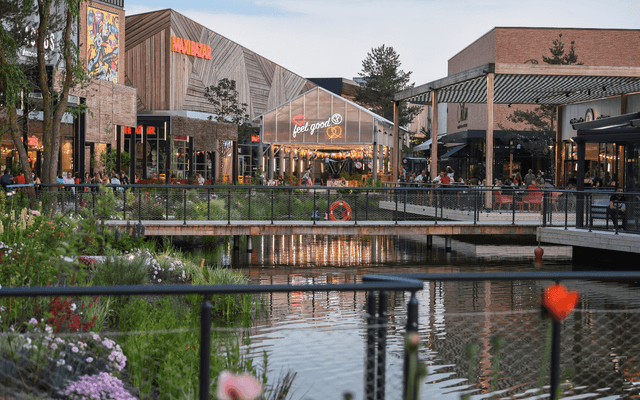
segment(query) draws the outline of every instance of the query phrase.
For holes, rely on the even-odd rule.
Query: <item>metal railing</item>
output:
[[[224,294],[250,294],[308,292],[367,292],[366,314],[362,309],[366,323],[365,347],[364,388],[365,400],[384,399],[389,384],[386,371],[390,362],[387,356],[387,336],[400,334],[404,336],[419,332],[420,326],[417,293],[425,290],[425,282],[432,284],[452,282],[513,282],[525,287],[528,281],[574,282],[578,281],[627,282],[640,281],[640,272],[571,272],[549,273],[526,273],[467,273],[445,274],[365,275],[362,283],[314,285],[242,285],[196,286],[182,285],[148,286],[76,287],[20,287],[0,289],[0,298],[68,296],[72,297],[105,295],[114,296],[152,295],[157,296],[200,294],[205,296],[200,308],[199,385],[199,399],[209,399],[209,360],[211,349],[211,297]],[[575,326],[568,328],[574,331],[569,344],[565,343],[561,346],[561,323],[554,321],[551,348],[549,381],[551,386],[550,393],[552,399],[556,399],[560,376],[561,351],[567,351],[575,346],[578,337],[587,336],[585,340],[592,340],[583,332],[579,332]],[[393,291],[410,292],[410,298],[406,305],[406,323],[403,331],[390,324],[388,307],[390,302],[388,293]],[[539,346],[540,341],[544,342],[544,329],[527,324],[524,329],[531,346]],[[630,318],[628,311],[620,310],[624,318],[624,325],[617,334],[636,329],[637,317]],[[406,393],[409,379],[408,360],[409,355],[405,349],[402,379],[402,393]],[[515,347],[506,347],[515,352],[519,346],[529,355],[538,353],[512,337]],[[587,328],[593,327],[596,319],[589,313],[580,318],[588,318]],[[467,314],[461,314],[465,324],[471,326],[474,316]],[[544,325],[544,319],[534,319],[526,317],[530,324]],[[431,335],[420,339],[433,348],[433,340]],[[516,313],[514,323],[521,325],[525,323],[523,317]],[[486,328],[488,315],[480,313],[481,325]],[[626,370],[636,371],[640,365],[624,364]],[[595,354],[578,354],[581,360],[591,359]],[[546,368],[543,357],[542,376],[546,381]],[[527,391],[530,383],[515,386]],[[615,351],[607,346],[604,356]],[[457,354],[466,350],[457,348],[453,352]],[[497,325],[503,324],[499,313]],[[459,339],[454,337],[454,347]],[[617,356],[627,358],[626,353]],[[497,351],[492,357],[500,356]],[[609,314],[618,310],[608,310]],[[3,380],[8,377],[0,376]]]
[[[361,221],[420,221],[437,223],[441,221],[490,222],[532,223],[544,226],[575,226],[582,229],[603,229],[640,234],[640,193],[626,193],[625,212],[612,214],[608,209],[609,199],[613,192],[588,190],[580,192],[573,190],[549,188],[533,189],[487,188],[476,186],[453,185],[437,187],[416,186],[374,187],[276,186],[194,185],[64,185],[41,185],[38,189],[39,196],[51,198],[58,212],[82,213],[105,219],[131,220],[222,221],[270,221],[314,221],[314,224],[324,220],[349,221],[356,224]]]

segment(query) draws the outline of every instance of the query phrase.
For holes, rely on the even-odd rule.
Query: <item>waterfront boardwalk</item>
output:
[[[383,221],[275,221],[250,221],[246,220],[218,221],[145,220],[139,221],[125,221],[111,220],[104,223],[110,226],[117,226],[124,230],[128,224],[141,224],[144,228],[144,236],[163,236],[262,235],[415,235],[455,236],[460,235],[520,235],[535,236],[542,243],[592,249],[598,249],[640,254],[640,235],[621,232],[617,234],[613,231],[580,229],[574,227],[561,225],[542,227],[539,222],[516,221],[515,225],[510,221],[480,221],[476,223],[465,221]]]
[[[574,227],[543,227],[538,228],[537,237],[544,243],[552,243],[562,245],[592,249],[597,249],[630,253],[640,253],[640,235],[636,233],[625,233],[621,231],[617,233],[612,230],[598,230],[578,229]]]
[[[390,211],[396,211],[401,214],[424,216],[442,219],[465,222],[474,220],[474,211],[470,210],[446,208],[437,208],[430,206],[398,202],[397,207],[395,202],[389,201],[379,201],[379,208]],[[512,210],[504,210],[499,210],[483,211],[476,213],[475,217],[478,222],[512,222],[514,218]],[[535,223],[542,224],[542,215],[540,211],[534,211],[528,212],[526,208],[521,211],[516,209],[515,216],[515,221],[521,223]],[[565,211],[551,211],[551,223],[554,225],[564,225],[565,221],[571,226],[575,225],[575,211],[570,211],[565,215]]]

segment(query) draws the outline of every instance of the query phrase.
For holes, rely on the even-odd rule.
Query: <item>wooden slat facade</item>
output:
[[[220,79],[226,78],[236,80],[240,101],[248,104],[248,114],[253,118],[294,98],[317,85],[299,76],[172,10],[168,9],[126,17],[127,40],[125,50],[126,84],[138,88],[137,106],[139,111],[159,110],[213,112],[213,108],[204,95],[206,87],[217,84]],[[179,53],[171,52],[171,36],[209,45],[212,49],[211,60],[204,59]]]

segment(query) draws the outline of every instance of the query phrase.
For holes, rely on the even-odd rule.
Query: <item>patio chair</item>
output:
[[[556,213],[558,210],[557,201],[560,194],[560,192],[552,192],[552,205],[554,206]]]
[[[502,194],[502,192],[498,190],[495,194],[495,204],[500,206],[499,207],[500,212],[502,209],[502,205],[505,204],[507,205],[507,211],[509,206],[509,205],[513,205],[513,196],[506,194]],[[495,205],[494,208],[495,210]]]
[[[536,210],[536,206],[540,206],[541,209],[541,207],[543,199],[543,192],[541,191],[533,191],[525,195],[523,199],[523,202],[528,205],[528,209],[530,213],[531,209],[531,206],[533,203],[534,207],[534,211]]]

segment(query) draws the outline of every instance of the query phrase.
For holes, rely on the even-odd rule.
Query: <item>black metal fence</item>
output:
[[[419,332],[423,350],[431,351],[435,345],[434,335],[449,335],[449,350],[456,363],[462,366],[466,364],[460,357],[466,350],[468,358],[476,357],[463,344],[479,332],[480,339],[486,342],[491,338],[481,332],[486,329],[501,336],[503,341],[493,339],[494,350],[490,368],[480,359],[483,370],[481,375],[488,375],[490,369],[505,369],[506,375],[499,379],[497,373],[488,390],[482,382],[475,382],[471,359],[469,363],[469,386],[461,392],[462,396],[477,390],[503,395],[499,385],[506,385],[517,393],[529,393],[537,386],[527,374],[539,375],[542,382],[537,391],[546,391],[546,381],[551,385],[548,391],[552,399],[556,398],[559,389],[562,357],[568,357],[562,364],[569,364],[599,374],[598,368],[608,371],[607,362],[612,363],[613,368],[627,381],[619,385],[608,381],[588,383],[590,392],[599,392],[604,387],[615,386],[616,390],[605,394],[632,397],[637,395],[638,389],[633,383],[636,378],[635,371],[640,371],[635,344],[639,342],[636,331],[640,313],[622,309],[606,309],[600,319],[594,310],[576,310],[578,316],[566,322],[568,334],[563,338],[561,334],[562,323],[553,321],[549,357],[545,359],[546,318],[541,314],[524,313],[505,305],[495,305],[491,314],[485,312],[439,315],[443,319],[461,318],[466,326],[461,337],[454,337],[445,331],[429,332],[422,324],[434,325],[433,321],[420,322],[420,318],[433,319],[434,310],[420,314],[418,295],[432,285],[441,285],[454,282],[510,282],[526,288],[533,286],[528,282],[548,281],[553,282],[564,281],[571,288],[573,283],[586,281],[635,283],[640,282],[640,272],[591,272],[535,273],[464,273],[448,274],[370,275],[363,277],[363,283],[332,285],[240,285],[206,286],[173,285],[163,286],[75,287],[29,287],[0,289],[0,297],[11,298],[23,297],[90,296],[102,295],[119,296],[132,296],[205,295],[200,310],[200,345],[198,349],[200,360],[199,399],[209,399],[210,378],[211,298],[223,294],[251,294],[304,292],[367,292],[366,310],[361,310],[365,326],[364,399],[400,398],[400,393],[405,393],[410,380],[408,354],[405,349],[402,376],[387,375],[387,367],[393,363],[387,348],[388,337]],[[390,315],[395,321],[399,316],[389,309],[389,294],[398,291],[411,294],[405,305],[404,329],[398,329],[398,321],[390,322]],[[562,384],[577,387],[582,385],[583,374],[579,371],[575,377],[563,377]],[[520,327],[517,333],[505,336],[501,331],[506,321]],[[624,343],[606,341],[612,328]],[[603,338],[602,348],[590,348],[591,343]],[[519,368],[518,373],[511,374],[511,363]],[[432,371],[429,380],[437,381],[437,372]],[[340,363],[341,354],[333,354],[334,362]],[[4,342],[9,337],[6,331],[1,337]],[[429,353],[420,352],[420,357],[427,358]],[[532,295],[541,296],[534,288]],[[0,376],[3,381],[12,377]],[[525,382],[511,382],[522,378]],[[439,357],[447,356],[443,350]]]
[[[530,190],[487,188],[476,186],[423,187],[419,186],[377,187],[273,186],[171,185],[107,185],[103,187],[95,185],[41,185],[38,191],[40,197],[49,199],[58,212],[71,212],[96,216],[102,219],[125,220],[166,220],[253,221],[331,221],[430,221],[436,223],[441,221],[530,223],[588,229],[601,229],[640,234],[640,193],[621,193],[623,200],[616,200],[614,213],[610,200],[614,192],[603,190],[582,191],[548,188]]]

